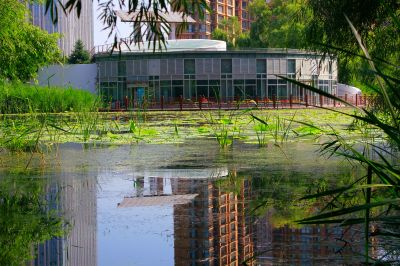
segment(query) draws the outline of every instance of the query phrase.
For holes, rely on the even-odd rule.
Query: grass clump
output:
[[[97,107],[99,103],[97,97],[89,92],[77,89],[70,88],[50,87],[45,87],[17,82],[10,83],[8,82],[0,81],[0,114],[15,114],[41,112],[52,113],[71,111],[80,111],[89,110]]]

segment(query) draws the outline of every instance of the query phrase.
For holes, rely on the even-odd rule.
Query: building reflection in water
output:
[[[125,207],[167,205],[173,205],[175,265],[239,265],[246,261],[248,265],[265,265],[286,264],[305,265],[319,263],[352,263],[360,260],[352,253],[355,248],[362,251],[359,238],[354,239],[353,251],[347,248],[342,249],[342,243],[334,239],[344,232],[337,228],[333,230],[323,226],[307,226],[300,228],[296,228],[288,226],[276,227],[271,223],[271,212],[262,217],[254,217],[249,214],[251,200],[256,197],[257,192],[251,183],[252,178],[237,178],[234,172],[235,188],[231,190],[222,185],[221,179],[142,177],[135,178],[135,189],[132,197],[125,197],[118,207]]]
[[[37,252],[35,260],[31,261],[30,265],[55,265],[88,266],[97,265],[97,217],[96,180],[93,176],[89,177],[75,177],[65,176],[58,180],[49,181],[47,188],[48,193],[46,196],[49,211],[58,211],[71,226],[65,238],[54,238],[36,246]]]
[[[128,207],[173,204],[175,265],[196,265],[200,264],[211,265],[238,265],[245,260],[252,258],[254,254],[252,223],[250,216],[244,215],[247,207],[244,200],[251,191],[248,181],[243,180],[240,193],[222,191],[214,179],[141,177],[135,179],[135,190],[133,197],[125,198],[118,207]]]
[[[241,189],[241,193],[237,194],[233,192],[223,192],[213,181],[207,180],[200,181],[198,180],[174,180],[173,185],[173,189],[174,193],[191,193],[198,192],[199,196],[192,202],[174,207],[175,258],[175,265],[196,265],[202,263],[209,265],[237,265],[246,260],[254,256],[254,249],[252,223],[250,217],[245,215],[246,208],[244,199],[249,189],[244,189],[248,184],[244,180]]]

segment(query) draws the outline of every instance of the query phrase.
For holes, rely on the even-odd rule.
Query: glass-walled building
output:
[[[263,100],[268,99],[287,100],[290,96],[294,100],[303,101],[307,94],[310,100],[315,97],[315,104],[319,100],[311,92],[307,92],[291,83],[281,79],[282,76],[298,80],[305,83],[319,87],[330,93],[335,94],[337,85],[337,60],[330,60],[314,53],[296,50],[271,49],[263,50],[237,50],[227,51],[223,49],[213,49],[213,45],[207,46],[202,45],[202,49],[175,47],[163,52],[124,50],[120,52],[97,54],[95,58],[98,65],[98,83],[99,93],[107,100],[111,102],[119,101],[123,103],[126,98],[138,100],[145,99],[151,102],[160,102],[162,97],[164,102],[174,102],[182,98],[186,101],[191,101],[195,102],[205,98],[209,101],[227,102],[241,100]],[[196,40],[184,40],[199,43],[212,42],[217,43],[220,41]]]

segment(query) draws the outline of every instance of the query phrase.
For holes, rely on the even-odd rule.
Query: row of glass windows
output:
[[[185,59],[184,62],[184,74],[195,74],[196,72],[196,64],[195,59]],[[220,68],[222,74],[232,73],[232,59],[221,59]],[[267,63],[265,59],[257,59],[256,62],[256,72],[259,73],[266,73],[267,71]],[[292,59],[288,59],[287,62],[287,73],[292,74],[296,73],[296,60]]]
[[[145,60],[111,61],[105,62],[100,64],[100,77],[123,77],[132,75],[146,75],[150,71],[153,73],[165,73],[162,75],[183,74],[189,75],[200,74],[230,74],[234,73],[251,74],[266,74],[267,72],[270,74],[292,74],[296,73],[296,59],[280,60],[272,60],[267,64],[267,59],[257,59],[253,62],[247,59],[242,59],[234,61],[233,59],[202,59],[198,60],[194,59],[173,59],[171,60],[155,60],[151,61]]]
[[[132,98],[137,98],[139,90],[145,91],[140,95],[155,101],[159,101],[163,95],[165,101],[177,101],[181,96],[186,100],[196,101],[203,97],[213,100],[228,101],[250,99],[260,99],[277,97],[277,99],[288,99],[290,95],[296,98],[300,98],[304,96],[304,90],[296,86],[281,79],[252,79],[234,80],[230,79],[212,80],[164,80],[152,79],[146,83],[127,84],[125,80],[110,82],[105,81],[100,83],[100,92],[107,101],[125,100],[125,97]],[[336,84],[330,80],[319,80],[318,87],[329,93],[335,93]]]

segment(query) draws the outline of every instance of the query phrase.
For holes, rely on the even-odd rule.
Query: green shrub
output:
[[[85,91],[71,88],[49,87],[43,87],[35,85],[16,83],[0,82],[0,114],[7,114],[41,112],[54,113],[70,111],[76,111],[93,110],[97,109],[99,102],[97,96]]]

